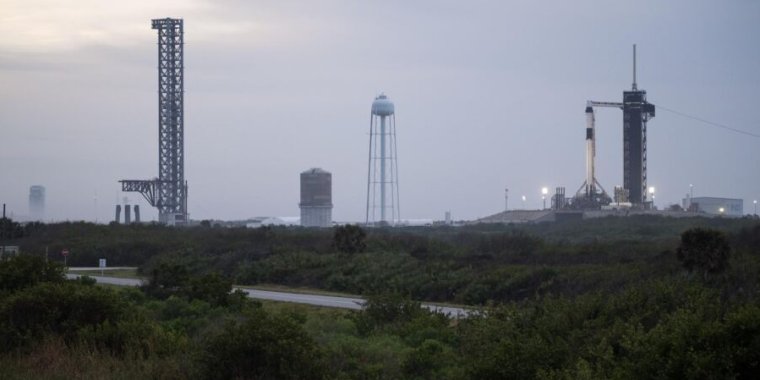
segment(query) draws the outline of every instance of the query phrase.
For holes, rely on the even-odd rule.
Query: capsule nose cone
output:
[[[585,110],[586,113],[591,113],[593,112],[592,107],[588,106],[587,106]]]

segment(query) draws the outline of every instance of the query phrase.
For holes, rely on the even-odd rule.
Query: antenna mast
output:
[[[633,47],[633,80],[632,89],[633,91],[637,91],[636,70],[636,44],[634,44]]]

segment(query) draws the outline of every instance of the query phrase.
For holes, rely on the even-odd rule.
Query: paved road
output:
[[[247,293],[250,298],[277,301],[298,303],[330,307],[360,310],[365,301],[360,298],[356,298],[332,296],[306,294],[270,291],[242,288],[237,288]]]
[[[366,300],[359,298],[344,297],[282,292],[234,287],[234,289],[239,289],[248,294],[249,298],[275,301],[307,304],[319,306],[359,310]],[[137,279],[100,276],[88,276],[100,283],[124,286],[141,286],[142,280]],[[449,307],[427,304],[423,304],[422,306],[431,310],[441,312],[456,318],[468,316],[472,311],[463,308]],[[74,274],[67,274],[67,278],[74,279],[80,277],[80,275]],[[69,268],[72,270],[84,270],[79,268]]]
[[[125,286],[139,286],[142,284],[142,280],[129,278],[122,278],[99,276],[87,276],[94,279],[99,283],[116,285]],[[69,274],[65,275],[70,279],[75,279],[80,277],[82,275],[76,274]],[[74,270],[82,270],[78,268]]]

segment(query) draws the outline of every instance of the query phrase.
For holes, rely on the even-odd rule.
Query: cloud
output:
[[[265,44],[279,33],[284,36],[286,31],[297,30],[291,26],[286,28],[261,20],[261,13],[251,12],[242,12],[238,9],[216,6],[218,2],[206,0],[180,0],[160,1],[142,0],[120,1],[90,0],[64,1],[50,0],[0,0],[0,51],[20,53],[41,52],[73,51],[92,45],[131,46],[144,43],[147,36],[155,38],[150,28],[150,19],[165,17],[185,18],[192,26],[193,44],[208,41],[222,42],[230,39],[238,43],[242,42],[248,45],[258,42]]]

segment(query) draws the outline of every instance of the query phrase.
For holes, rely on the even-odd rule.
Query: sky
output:
[[[724,1],[482,1],[415,0],[355,1],[131,0],[0,0],[0,199],[18,219],[28,214],[29,186],[46,186],[46,220],[111,220],[116,202],[140,204],[144,220],[158,216],[137,193],[120,193],[118,179],[150,179],[158,176],[156,35],[149,20],[168,17],[185,19],[185,174],[189,184],[189,210],[191,219],[242,219],[257,216],[298,216],[299,172],[318,166],[333,173],[334,221],[361,221],[365,212],[370,105],[382,91],[396,104],[401,217],[443,219],[446,210],[457,220],[484,217],[504,210],[504,188],[509,188],[509,208],[541,208],[541,187],[565,186],[569,195],[583,184],[585,169],[585,101],[620,101],[632,83],[632,44],[638,45],[638,84],[652,104],[760,135],[757,92],[760,88],[760,2],[748,0]],[[760,198],[760,138],[708,125],[659,108],[648,126],[648,177],[659,207],[680,202],[693,184],[694,195],[743,198],[746,213],[753,212],[752,200]],[[597,110],[597,179],[609,191],[622,183],[622,112],[615,109]]]

